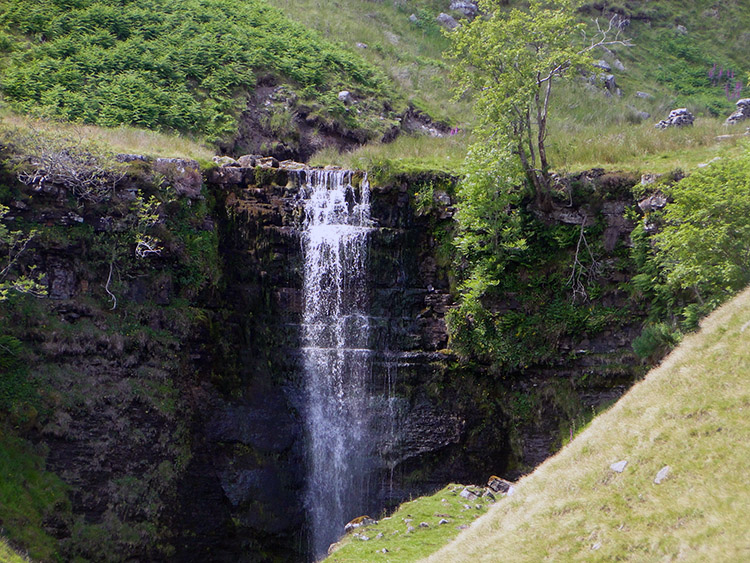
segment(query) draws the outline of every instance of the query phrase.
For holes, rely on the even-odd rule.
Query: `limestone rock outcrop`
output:
[[[749,118],[750,118],[750,98],[744,98],[736,101],[736,111],[729,116],[726,121],[726,124],[731,125],[739,123]]]
[[[692,126],[694,121],[694,115],[686,108],[678,108],[671,111],[667,119],[660,121],[654,126],[659,129],[665,129],[671,127],[675,127]]]

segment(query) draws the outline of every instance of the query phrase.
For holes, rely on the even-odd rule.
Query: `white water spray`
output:
[[[347,521],[363,513],[367,501],[369,461],[371,448],[369,403],[367,384],[370,377],[372,352],[369,348],[368,289],[366,284],[368,235],[370,228],[369,186],[365,176],[358,189],[352,186],[353,174],[349,171],[306,170],[299,173],[305,200],[305,225],[303,234],[304,272],[303,350],[305,379],[305,423],[310,445],[308,483],[305,501],[311,526],[312,553],[317,557],[324,555],[329,544],[340,536]]]

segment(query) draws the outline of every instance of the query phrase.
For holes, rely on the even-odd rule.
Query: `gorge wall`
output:
[[[18,184],[8,169],[4,170],[2,196],[11,207],[8,224],[31,224],[41,230],[22,266],[37,266],[49,288],[49,299],[20,298],[2,305],[3,330],[23,342],[35,393],[8,415],[14,429],[47,456],[46,468],[68,482],[70,503],[46,512],[44,529],[59,541],[63,559],[177,561],[300,561],[309,553],[304,501],[307,442],[302,415],[304,383],[302,379],[303,266],[300,235],[303,223],[298,166],[259,160],[246,167],[227,165],[200,171],[194,162],[129,158],[129,172],[107,202],[81,202],[54,185],[36,189]],[[596,299],[629,311],[618,325],[560,338],[553,360],[500,374],[489,366],[458,357],[449,350],[445,316],[452,303],[453,276],[448,242],[453,223],[452,179],[439,175],[398,175],[372,185],[371,212],[374,229],[369,238],[370,341],[374,351],[369,387],[383,399],[374,470],[370,478],[369,504],[361,510],[372,514],[451,481],[482,482],[492,473],[513,477],[543,460],[561,442],[572,419],[617,398],[641,371],[629,345],[639,331],[641,314],[619,287],[628,275],[626,266],[612,269],[609,289]],[[135,197],[161,193],[166,180],[177,196],[162,203],[156,231],[163,248],[160,254],[136,261],[128,237]],[[631,201],[610,199],[588,214],[598,216],[613,260],[624,252],[631,225],[621,217]],[[427,206],[415,206],[414,192],[427,185],[436,187]],[[549,224],[566,223],[571,210],[562,206],[542,219]],[[502,307],[521,309],[511,295]],[[115,310],[104,286],[118,297]]]

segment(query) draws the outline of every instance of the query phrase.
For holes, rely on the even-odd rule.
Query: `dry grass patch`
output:
[[[189,158],[208,161],[216,153],[212,148],[178,134],[169,134],[124,126],[113,128],[36,119],[3,110],[0,114],[0,125],[4,128],[25,131],[37,131],[56,134],[68,138],[99,143],[108,147],[114,152],[144,154],[149,156]]]
[[[750,289],[704,320],[701,331],[691,336],[656,369],[607,412],[596,418],[591,425],[563,450],[519,482],[516,495],[499,502],[490,512],[458,537],[454,542],[425,560],[431,563],[448,561],[452,563],[490,561],[750,561],[750,539],[746,519],[750,490],[746,473],[750,447]],[[658,486],[653,480],[663,467],[670,466],[668,477]],[[610,465],[623,459],[629,462],[622,474],[610,469]]]

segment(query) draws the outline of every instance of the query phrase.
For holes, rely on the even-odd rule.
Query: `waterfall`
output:
[[[368,233],[370,229],[369,186],[365,176],[358,189],[353,186],[353,173],[341,170],[305,170],[299,172],[305,208],[305,222],[303,234],[304,271],[303,347],[305,391],[305,422],[309,443],[309,467],[305,502],[311,529],[311,546],[314,557],[324,555],[329,544],[341,536],[344,524],[365,511],[368,495],[371,443],[368,389],[372,352],[369,347],[367,264]]]

